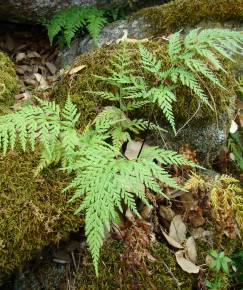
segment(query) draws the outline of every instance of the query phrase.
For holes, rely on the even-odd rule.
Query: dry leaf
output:
[[[75,74],[80,71],[86,67],[86,65],[81,65],[73,68],[69,71],[68,72],[69,75],[71,75]]]
[[[169,232],[169,236],[175,240],[179,243],[182,244],[186,239],[186,233],[187,231],[186,226],[182,220],[182,219],[181,215],[176,215],[171,222]]]
[[[186,256],[191,262],[196,263],[197,261],[197,252],[195,240],[192,236],[188,238],[185,245],[185,252]]]
[[[201,268],[188,260],[184,258],[185,251],[182,250],[175,253],[175,254],[177,262],[182,269],[184,271],[188,273],[198,273],[200,269]]]
[[[30,98],[31,94],[30,96],[30,92],[26,91],[26,92],[19,94],[15,95],[15,99],[18,100],[25,99],[25,100],[29,98]]]
[[[38,53],[34,51],[31,52],[30,51],[27,55],[27,58],[41,58],[41,55]]]
[[[170,221],[175,217],[175,213],[171,208],[170,206],[165,206],[161,205],[159,208],[159,212],[160,216],[168,221]]]
[[[125,155],[129,160],[131,160],[136,159],[138,155],[142,145],[142,142],[138,141],[129,141],[126,148]],[[148,147],[148,145],[146,144],[144,144],[144,148]]]
[[[16,57],[16,61],[17,63],[20,62],[26,58],[26,54],[21,52],[19,53],[17,53]]]
[[[38,74],[40,73],[35,73],[34,75],[39,84],[38,88],[41,89],[47,89],[49,87],[48,84],[43,76],[44,75]]]
[[[198,207],[198,201],[196,201],[193,197],[192,193],[191,192],[188,192],[184,193],[184,194],[180,196],[180,199],[185,209],[190,211],[191,210],[196,210]]]
[[[50,71],[54,76],[57,70],[56,66],[52,63],[48,62],[45,63],[45,64],[49,71]]]
[[[233,134],[236,132],[237,132],[238,128],[238,127],[237,123],[233,120],[232,120],[230,129],[230,133]]]
[[[175,248],[179,249],[183,249],[183,246],[175,240],[168,235],[162,230],[162,232],[168,243]]]

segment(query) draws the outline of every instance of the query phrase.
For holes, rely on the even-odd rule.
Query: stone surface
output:
[[[154,5],[160,3],[166,2],[166,0],[54,0],[18,0],[20,1],[12,0],[7,0],[5,1],[0,1],[0,20],[8,21],[12,22],[31,23],[37,23],[44,18],[48,18],[60,10],[68,8],[72,6],[94,6],[99,7],[123,7],[130,6],[134,8],[145,7],[143,6]]]
[[[64,0],[59,0],[55,1],[51,0],[22,0],[18,1],[14,0],[7,0],[5,1],[0,1],[0,19],[3,20],[22,22],[32,22],[37,23],[40,19],[48,17],[52,15],[56,12],[63,9],[73,6],[77,5],[78,6],[96,6],[100,7],[110,5],[123,5],[127,0]]]

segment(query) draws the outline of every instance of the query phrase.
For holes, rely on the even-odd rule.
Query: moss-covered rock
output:
[[[175,0],[163,5],[143,9],[133,15],[132,18],[133,19],[143,18],[149,25],[146,29],[151,35],[157,35],[161,33],[169,33],[182,28],[186,26],[195,26],[200,22],[204,20],[210,20],[223,22],[231,20],[237,21],[243,21],[243,0]]]
[[[18,81],[13,63],[11,61],[8,56],[7,56],[3,53],[0,50],[0,113],[6,112],[7,107],[13,105],[14,101],[14,95],[17,91],[19,87]]]
[[[82,218],[73,214],[75,208],[78,204],[68,204],[67,201],[70,197],[67,193],[60,192],[68,181],[68,177],[64,174],[54,168],[50,168],[44,172],[37,179],[33,178],[33,169],[37,164],[37,156],[10,152],[7,157],[0,157],[0,233],[0,286],[2,281],[16,269],[23,266],[26,262],[32,258],[35,253],[52,242],[56,242],[68,235],[71,231],[77,230],[82,223]]]
[[[106,290],[115,289],[125,289],[123,290],[138,289],[144,290],[151,289],[165,289],[172,290],[177,289],[177,286],[173,280],[172,276],[168,272],[168,268],[174,275],[180,285],[180,290],[192,290],[196,283],[196,277],[183,271],[177,264],[173,250],[169,249],[165,242],[156,243],[150,247],[150,252],[156,261],[147,263],[148,274],[145,269],[135,267],[132,269],[127,270],[126,266],[121,261],[121,256],[123,249],[122,243],[114,241],[112,242],[108,241],[103,248],[99,271],[99,278],[96,279],[91,261],[85,261],[85,266],[81,265],[75,278],[76,284],[76,289],[82,290],[83,289],[108,289]]]
[[[178,87],[176,94],[178,98],[173,107],[176,123],[176,127],[180,128],[197,112],[195,118],[174,139],[171,133],[166,135],[166,141],[176,149],[182,144],[188,143],[198,150],[202,160],[206,159],[210,163],[215,157],[220,147],[225,141],[227,137],[227,131],[234,111],[235,91],[234,93],[235,82],[232,75],[218,72],[215,72],[223,85],[228,89],[223,90],[204,79],[204,85],[207,89],[212,105],[215,109],[215,113],[207,106],[202,105],[198,110],[198,99],[186,88],[182,86]],[[76,103],[81,113],[82,111],[80,125],[82,129],[91,121],[92,121],[105,102],[90,91],[105,91],[112,88],[103,81],[97,80],[93,75],[107,76],[107,68],[110,65],[109,61],[117,51],[124,44],[117,44],[112,46],[107,46],[89,53],[79,56],[74,63],[73,67],[83,65],[86,67],[71,78],[67,75],[63,80],[59,82],[55,90],[54,97],[59,103],[64,101],[68,95],[72,95],[72,100]],[[144,44],[158,59],[162,60],[164,70],[170,66],[167,50],[167,45],[166,41],[161,40],[157,41],[149,41]],[[129,43],[127,47],[127,52],[133,61],[133,67],[137,75],[143,75],[151,86],[156,86],[156,80],[148,74],[146,75],[141,71],[139,51],[136,44]],[[155,113],[155,118],[163,128],[169,124],[163,119],[161,111],[157,109]],[[141,111],[137,112],[137,117],[148,116],[150,108],[146,107]],[[226,62],[225,65],[230,71],[230,68]]]

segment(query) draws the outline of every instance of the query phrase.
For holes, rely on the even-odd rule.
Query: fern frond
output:
[[[150,99],[152,103],[157,103],[158,105],[161,109],[166,118],[170,124],[174,132],[176,133],[174,116],[173,113],[172,103],[175,101],[176,101],[176,97],[170,87],[161,85],[159,87],[155,87],[151,89],[148,93]]]
[[[199,97],[201,101],[211,107],[211,106],[206,95],[200,85],[198,81],[193,73],[189,71],[184,68],[175,68],[171,70],[171,72],[170,76],[173,83],[178,83],[179,80],[184,86],[185,86],[192,90],[195,95]]]
[[[168,53],[172,64],[173,63],[176,61],[176,60],[182,49],[182,43],[181,36],[180,32],[175,32],[171,37],[169,41],[168,49]]]
[[[61,129],[60,126],[60,111],[59,106],[53,103],[41,102],[43,108],[39,107],[29,106],[24,107],[15,113],[11,113],[7,115],[0,117],[0,144],[3,149],[3,153],[6,154],[8,148],[14,149],[16,145],[17,137],[23,150],[25,152],[29,143],[33,151],[35,148],[35,144],[37,140],[41,142],[49,154],[51,155],[51,147],[56,141],[59,135]]]
[[[207,78],[213,83],[223,89],[225,89],[221,84],[220,82],[211,69],[204,63],[200,60],[196,59],[186,59],[185,62],[185,64],[192,72],[201,74]]]
[[[232,60],[232,55],[236,53],[242,53],[243,37],[242,32],[234,31],[226,29],[217,29],[219,28],[211,29],[202,29],[198,28],[193,30],[186,36],[185,41],[185,45],[186,49],[190,50],[194,50],[200,55],[202,55],[216,67],[222,69],[222,67],[218,61],[216,56],[211,52],[211,54],[209,48],[214,50],[223,56]]]
[[[107,21],[104,15],[104,11],[91,8],[93,9],[90,9],[88,14],[87,15],[87,29],[90,35],[94,40],[97,44],[98,41],[98,38],[100,34],[101,31],[107,22]]]
[[[161,66],[162,64],[160,60],[156,60],[158,59],[150,52],[140,43],[139,44],[139,49],[141,57],[142,64],[144,69],[152,73],[160,75]]]
[[[144,203],[148,203],[146,198],[144,186],[156,192],[163,194],[159,185],[160,182],[166,185],[177,189],[181,188],[169,174],[153,161],[158,155],[162,159],[163,151],[159,152],[157,148],[150,148],[150,154],[143,154],[138,158],[134,160],[128,160],[124,158],[120,152],[111,147],[93,142],[90,146],[82,147],[76,152],[75,163],[66,169],[75,170],[76,176],[66,189],[74,188],[75,192],[70,202],[82,197],[82,203],[75,213],[85,210],[85,232],[97,275],[98,273],[98,264],[101,246],[102,246],[106,230],[109,230],[111,222],[116,218],[116,209],[122,210],[122,200],[135,214],[139,215],[136,208],[135,198],[140,198]],[[176,161],[182,163],[188,163],[184,159],[173,154],[169,162]],[[155,158],[151,158],[154,153]]]
[[[52,45],[54,39],[58,34],[63,33],[63,40],[70,46],[71,42],[75,35],[77,31],[85,27],[86,27],[91,36],[97,44],[99,34],[104,26],[107,22],[104,11],[96,8],[84,7],[77,7],[75,6],[70,8],[60,11],[55,14],[50,21],[43,23],[48,30],[48,34],[49,40]]]
[[[112,106],[107,106],[109,107],[105,107],[103,111],[97,115],[97,116],[94,121],[95,127],[97,132],[107,132],[110,128],[118,123],[122,123],[121,122],[126,120],[127,118],[124,113],[124,112],[117,108]]]

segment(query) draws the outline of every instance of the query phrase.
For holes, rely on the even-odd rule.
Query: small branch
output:
[[[174,283],[177,288],[177,289],[181,290],[180,283],[177,278],[176,278],[171,270],[167,264],[163,261],[162,262],[162,263],[166,269],[167,272],[171,277]]]

